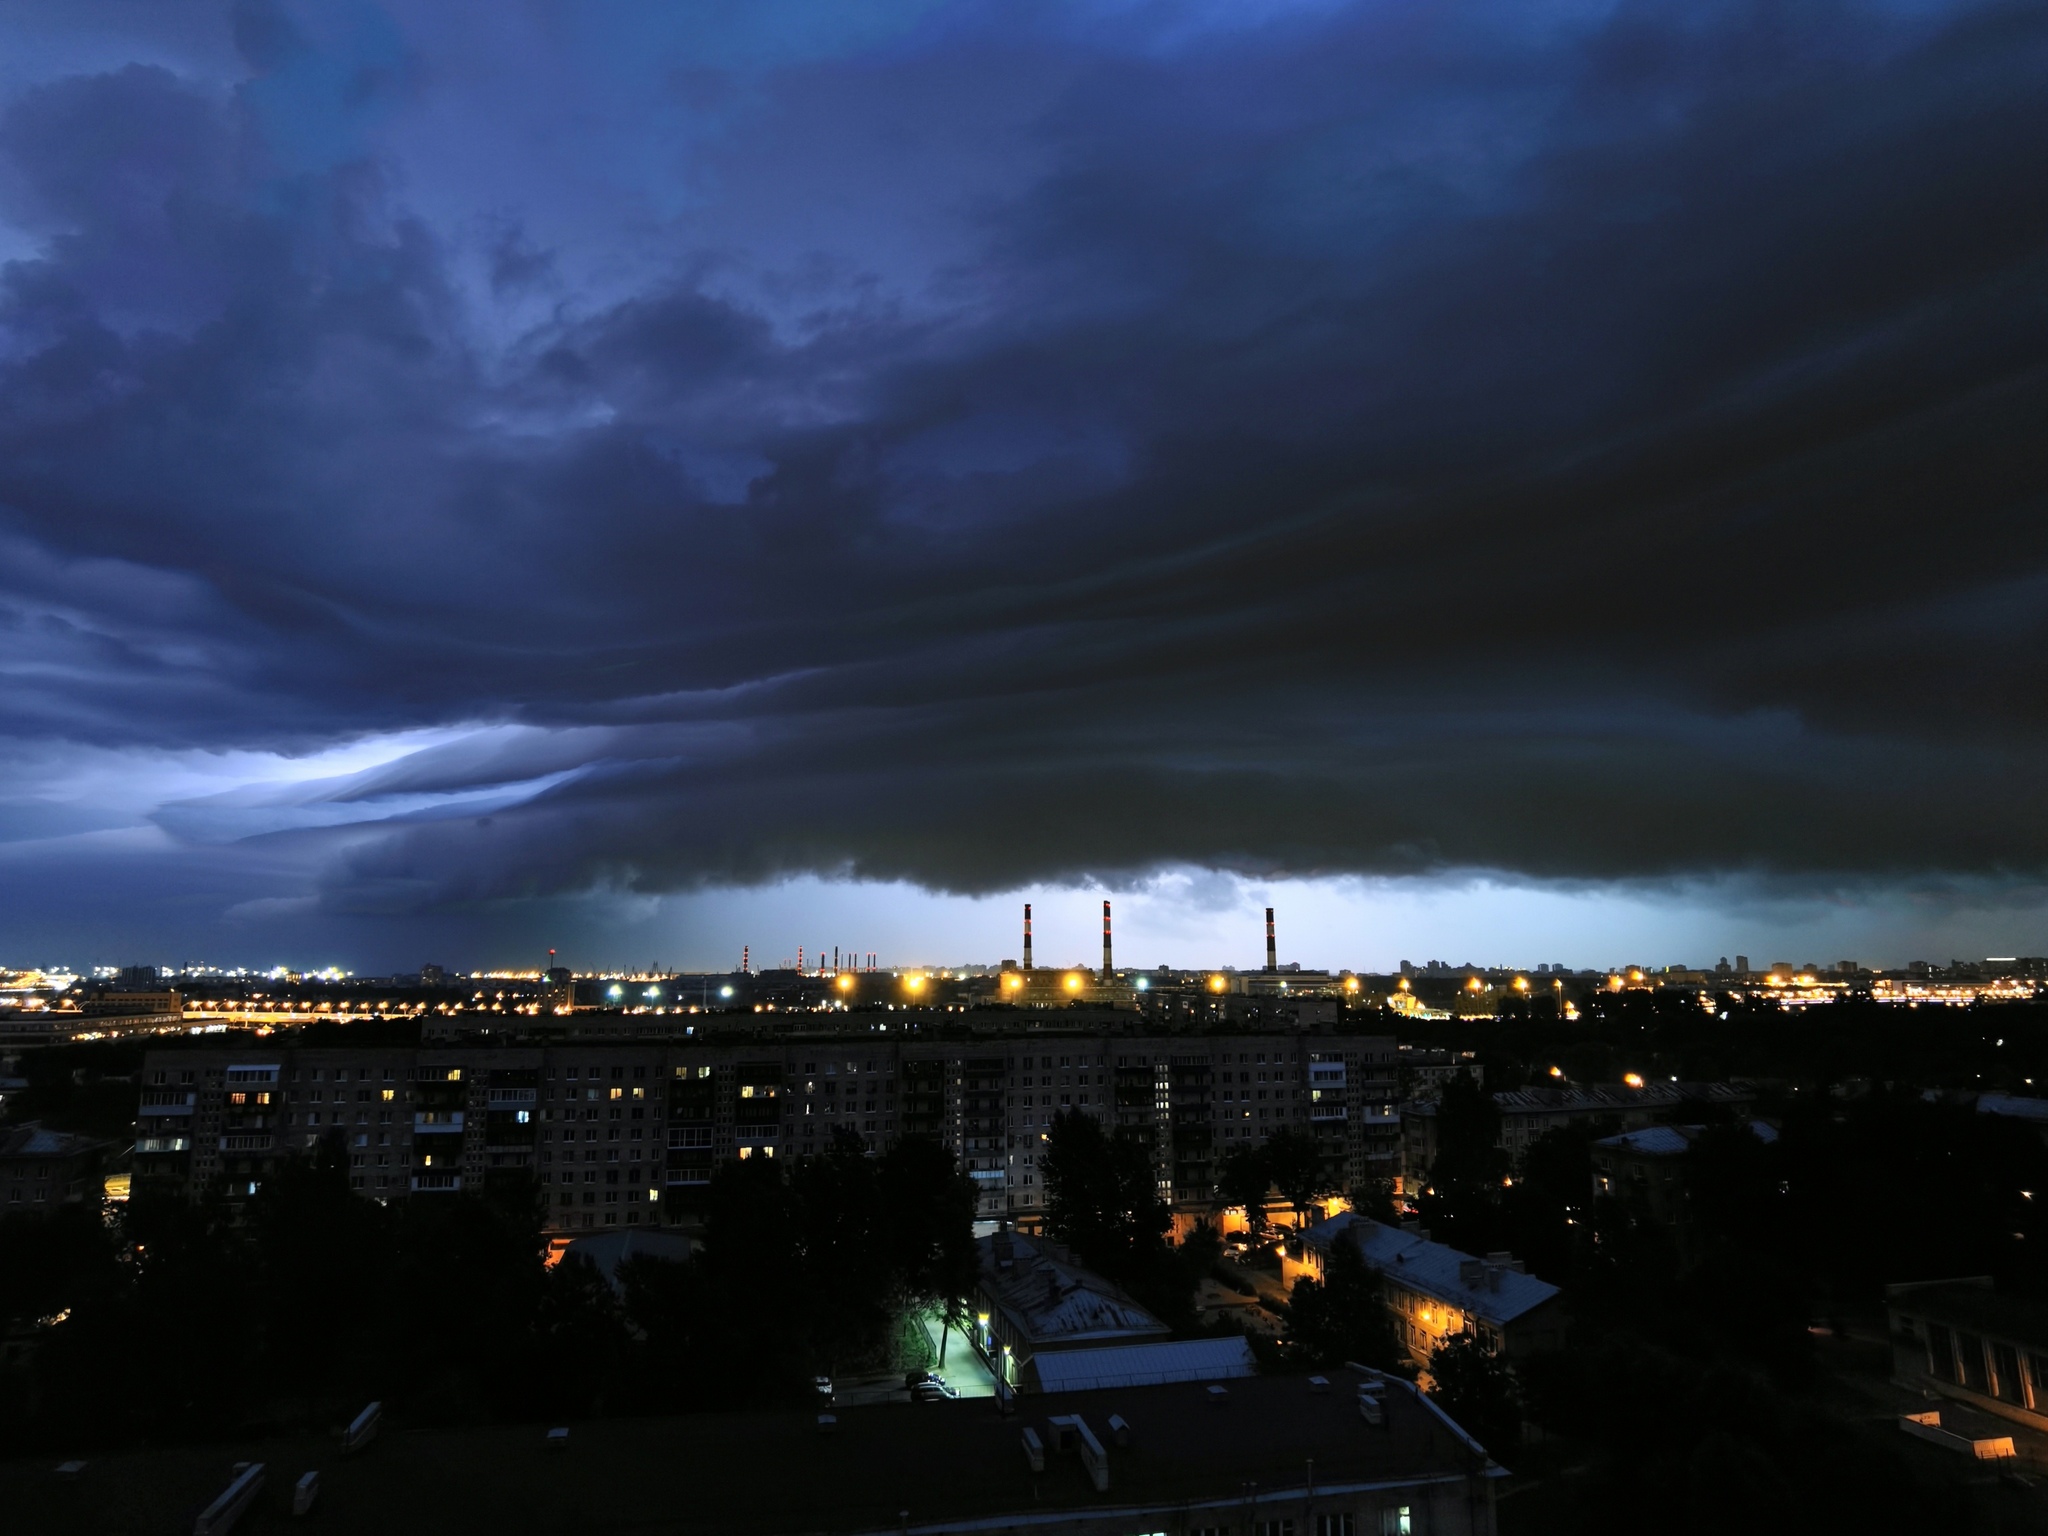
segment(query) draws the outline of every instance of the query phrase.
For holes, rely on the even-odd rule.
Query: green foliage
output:
[[[1323,1197],[1337,1192],[1341,1187],[1341,1180],[1313,1133],[1305,1129],[1289,1126],[1276,1131],[1260,1149],[1265,1170],[1272,1185],[1304,1220],[1311,1206]]]
[[[1789,1394],[1762,1374],[1730,1359],[1693,1360],[1621,1333],[1569,1350],[1532,1358],[1518,1367],[1532,1416],[1548,1433],[1569,1437],[1575,1459],[1591,1456],[1581,1475],[1550,1479],[1517,1505],[1520,1530],[1571,1532],[1575,1536],[1622,1536],[1642,1530],[1645,1510],[1655,1510],[1658,1527],[1686,1536],[1715,1536],[1730,1529],[1784,1536],[1817,1531],[1853,1531],[1878,1536],[1970,1527],[1965,1506],[1925,1485],[1896,1444],[1900,1438],[1886,1421],[1867,1427],[1833,1416],[1824,1405]]]
[[[1046,1193],[1046,1226],[1050,1234],[1070,1246],[1084,1263],[1114,1277],[1130,1271],[1140,1254],[1162,1246],[1171,1223],[1170,1208],[1157,1192],[1150,1162],[1141,1144],[1111,1139],[1096,1120],[1082,1113],[1062,1113],[1053,1120],[1040,1162]]]
[[[1396,1336],[1391,1314],[1386,1308],[1382,1280],[1364,1261],[1351,1242],[1334,1243],[1322,1280],[1305,1277],[1296,1280],[1289,1296],[1289,1332],[1315,1365],[1333,1368],[1352,1361],[1390,1372],[1407,1370],[1406,1356]]]
[[[933,1304],[954,1308],[973,1280],[972,1190],[943,1149],[908,1141],[877,1161],[851,1143],[794,1167],[752,1158],[721,1170],[709,1190],[704,1258],[696,1264],[631,1259],[613,1281],[574,1255],[547,1268],[539,1188],[523,1173],[496,1179],[484,1190],[380,1205],[350,1192],[346,1152],[334,1141],[286,1164],[239,1210],[212,1194],[196,1203],[141,1192],[111,1226],[92,1210],[0,1223],[0,1322],[25,1323],[71,1309],[62,1324],[41,1329],[26,1367],[0,1375],[0,1428],[25,1447],[68,1447],[333,1424],[376,1397],[413,1421],[519,1418],[805,1400],[810,1374],[892,1355],[901,1318]]]
[[[1217,1163],[1217,1191],[1223,1205],[1243,1207],[1250,1230],[1256,1234],[1266,1227],[1266,1200],[1272,1184],[1271,1174],[1259,1148],[1247,1144],[1227,1148]]]
[[[1040,1165],[1046,1188],[1047,1231],[1072,1249],[1081,1262],[1124,1287],[1135,1299],[1176,1328],[1193,1326],[1193,1294],[1199,1275],[1166,1240],[1172,1221],[1170,1205],[1158,1195],[1149,1158],[1142,1144],[1110,1138],[1091,1116],[1062,1113],[1052,1123]]]
[[[1521,1433],[1521,1394],[1515,1375],[1506,1360],[1487,1351],[1476,1337],[1464,1336],[1443,1341],[1431,1354],[1429,1394],[1443,1410],[1492,1452],[1505,1455],[1519,1442]]]

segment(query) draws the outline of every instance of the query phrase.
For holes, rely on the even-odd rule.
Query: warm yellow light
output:
[[[1639,1089],[1644,1086],[1644,1078],[1639,1074],[1631,1072],[1625,1075],[1623,1080],[1628,1087]]]
[[[1410,982],[1405,976],[1398,981],[1398,989],[1403,992],[1410,991]]]
[[[1081,988],[1082,982],[1079,975],[1071,973],[1065,977],[1065,986],[1070,991],[1077,991]]]
[[[848,974],[842,974],[837,979],[837,986],[842,991],[850,991],[854,984],[854,978]]]
[[[1554,1078],[1562,1078],[1564,1074],[1559,1066],[1554,1065],[1549,1068],[1549,1074]]]
[[[1525,977],[1517,976],[1514,980],[1513,985],[1514,989],[1520,992],[1527,992],[1529,984]]]
[[[1632,969],[1629,974],[1629,980],[1639,982],[1643,979],[1643,973],[1638,969]]]
[[[1022,978],[1013,974],[1005,977],[1005,986],[1013,990],[1022,986]]]
[[[906,977],[905,984],[908,990],[914,992],[922,990],[926,979],[923,975],[914,975]]]
[[[1219,992],[1224,991],[1227,984],[1225,978],[1220,975],[1210,977],[1209,984],[1210,991]]]
[[[1468,980],[1467,986],[1470,991],[1477,992],[1481,990],[1481,981],[1476,975]]]
[[[1346,979],[1344,985],[1346,991],[1355,992],[1359,990],[1359,983],[1356,977]]]

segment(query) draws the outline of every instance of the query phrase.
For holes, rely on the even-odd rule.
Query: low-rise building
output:
[[[1518,1168],[1531,1146],[1549,1132],[1571,1125],[1588,1125],[1608,1134],[1645,1128],[1693,1104],[1721,1112],[1746,1113],[1755,1101],[1755,1089],[1748,1083],[1686,1083],[1669,1081],[1562,1087],[1541,1086],[1495,1092],[1490,1096],[1498,1119],[1496,1142],[1508,1155],[1510,1165]],[[1400,1107],[1403,1191],[1413,1193],[1423,1188],[1437,1157],[1439,1105],[1433,1099],[1410,1100]]]
[[[0,1129],[0,1213],[43,1212],[100,1199],[108,1143],[92,1138],[43,1128],[37,1121]]]
[[[1170,1327],[1105,1278],[1078,1264],[1063,1246],[1048,1239],[1000,1231],[978,1239],[979,1269],[973,1302],[975,1347],[998,1380],[1011,1387],[1030,1390],[1036,1379],[1034,1363],[1041,1353],[1155,1342],[1171,1337]]]
[[[1594,1140],[1591,1150],[1593,1195],[1619,1198],[1653,1221],[1667,1225],[1679,1219],[1683,1198],[1683,1159],[1706,1127],[1690,1124],[1685,1126],[1650,1126]],[[1777,1141],[1777,1129],[1765,1121],[1745,1122],[1752,1135],[1767,1144]]]
[[[2048,1430],[2048,1307],[1995,1290],[1988,1276],[1896,1285],[1886,1287],[1895,1379],[1914,1389],[1947,1397],[2038,1430]]]
[[[1306,1229],[1288,1263],[1288,1272],[1321,1279],[1335,1244],[1348,1243],[1380,1278],[1384,1303],[1392,1315],[1398,1335],[1413,1360],[1424,1366],[1439,1345],[1460,1337],[1475,1337],[1489,1352],[1515,1357],[1561,1346],[1565,1321],[1560,1288],[1527,1273],[1522,1262],[1506,1252],[1477,1257],[1430,1240],[1427,1233],[1411,1227],[1396,1227],[1349,1211]]]

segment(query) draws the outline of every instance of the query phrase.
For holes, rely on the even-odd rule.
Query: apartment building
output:
[[[89,1137],[47,1129],[35,1121],[0,1129],[0,1214],[45,1213],[70,1205],[97,1201],[101,1196],[102,1172],[109,1144]]]
[[[530,1170],[547,1190],[553,1226],[565,1230],[654,1223],[670,1205],[688,1206],[720,1165],[740,1158],[814,1155],[849,1133],[877,1151],[904,1134],[932,1135],[953,1150],[978,1189],[978,1216],[1033,1226],[1043,1213],[1039,1158],[1054,1116],[1083,1112],[1150,1151],[1161,1194],[1183,1210],[1207,1210],[1213,1198],[1216,1158],[1229,1147],[1259,1144],[1283,1127],[1312,1131],[1324,1145],[1335,1185],[1391,1177],[1400,1157],[1391,1038],[1329,1034],[1192,1036],[1042,1029],[936,1038],[878,1027],[854,1033],[741,1039],[559,1039],[544,1044],[433,1042],[413,1047],[330,1047],[179,1041],[150,1052],[144,1063],[135,1180],[199,1189],[218,1179],[231,1196],[250,1194],[282,1158],[341,1137],[356,1190],[379,1200],[471,1188],[506,1170]]]
[[[1472,1336],[1490,1353],[1516,1357],[1562,1347],[1565,1321],[1560,1288],[1527,1273],[1522,1261],[1503,1251],[1476,1257],[1431,1240],[1426,1231],[1379,1222],[1347,1211],[1305,1230],[1286,1265],[1289,1274],[1322,1279],[1334,1245],[1348,1243],[1381,1278],[1383,1299],[1400,1340],[1417,1366],[1427,1366],[1434,1351],[1449,1340]]]

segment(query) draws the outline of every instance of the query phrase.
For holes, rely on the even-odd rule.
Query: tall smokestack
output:
[[[1027,902],[1024,906],[1023,947],[1022,969],[1028,971],[1033,969],[1032,932],[1032,906]]]
[[[1271,906],[1265,909],[1266,927],[1266,958],[1265,969],[1267,973],[1274,973],[1278,971],[1274,911]]]
[[[799,946],[797,954],[797,970],[800,977],[804,971],[805,950],[803,946]]]
[[[832,970],[836,974],[840,968],[840,951],[838,946],[834,946],[833,955]]]
[[[1104,899],[1103,906],[1103,926],[1102,979],[1105,983],[1110,981],[1113,976],[1111,934],[1111,902]]]
[[[750,946],[743,945],[742,966],[740,967],[742,974],[750,974]]]

